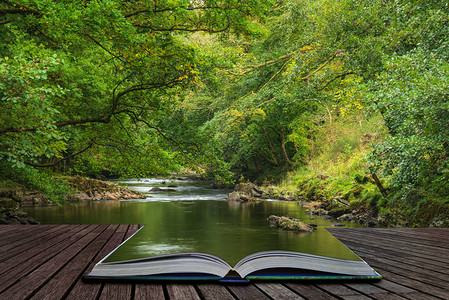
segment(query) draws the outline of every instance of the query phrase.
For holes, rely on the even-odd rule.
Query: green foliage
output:
[[[311,186],[304,186],[305,193],[320,197],[325,195],[327,190],[352,198],[362,197],[369,202],[385,206],[385,211],[411,211],[419,203],[408,196],[412,190],[426,190],[423,196],[444,201],[448,187],[448,120],[447,111],[448,63],[448,16],[446,4],[438,1],[423,2],[409,1],[392,2],[378,1],[364,2],[348,0],[336,1],[285,1],[266,22],[267,34],[264,39],[253,41],[242,50],[241,58],[237,59],[226,80],[235,80],[234,84],[218,97],[224,105],[217,109],[209,124],[215,131],[215,141],[223,147],[225,158],[233,168],[251,178],[259,176],[268,170],[289,168],[307,163],[307,168],[294,174],[306,173],[309,179],[292,179],[297,182],[310,182]],[[354,177],[355,173],[368,174],[372,172],[381,174],[383,184],[388,187],[389,199],[380,199],[379,193],[372,190],[355,195],[348,181],[330,180],[324,189],[314,184],[310,178],[319,174]],[[363,157],[371,151],[371,142],[374,148],[367,162]],[[371,130],[365,123],[372,122]]]
[[[449,177],[448,152],[449,16],[446,4],[440,1],[399,1],[311,0],[264,1],[210,0],[195,2],[185,0],[157,1],[79,1],[24,0],[1,2],[0,7],[0,154],[2,166],[17,174],[32,174],[32,168],[50,167],[57,171],[76,174],[138,176],[146,174],[161,174],[187,167],[226,183],[242,176],[248,179],[281,178],[289,171],[280,188],[304,188],[304,194],[326,199],[337,195],[348,201],[363,201],[383,206],[385,214],[411,213],[427,198],[446,202]],[[380,197],[376,187],[366,175],[376,172],[390,193],[386,199]],[[26,175],[15,178],[31,178]]]
[[[405,196],[409,189],[424,189],[445,196],[447,188],[448,153],[446,148],[449,142],[448,129],[449,116],[447,112],[449,97],[447,90],[449,79],[448,65],[445,61],[430,57],[419,51],[409,55],[395,56],[390,58],[383,73],[371,87],[370,100],[377,104],[376,108],[382,113],[391,136],[384,142],[377,145],[371,157],[373,164],[373,170],[382,170],[389,178],[389,185],[398,190]]]
[[[262,17],[273,3],[269,1],[232,1],[208,0],[195,3],[186,0],[160,1],[155,5],[152,1],[85,1],[20,0],[0,2],[0,98],[2,109],[0,113],[0,157],[4,165],[16,172],[31,168],[52,168],[58,171],[91,174],[107,173],[127,176],[154,173],[160,174],[178,170],[181,165],[216,165],[218,158],[212,154],[206,159],[197,159],[205,150],[199,146],[204,138],[195,128],[199,125],[185,117],[182,107],[183,99],[201,82],[199,65],[203,61],[202,50],[194,48],[190,40],[197,33],[219,34],[224,39],[229,35],[246,37],[260,34],[257,18]],[[221,62],[217,59],[209,68]],[[205,82],[214,82],[210,76]]]
[[[42,156],[49,158],[56,156],[65,149],[65,141],[66,137],[54,124],[60,112],[54,102],[58,102],[57,98],[64,95],[64,89],[47,80],[60,70],[60,62],[54,57],[46,57],[40,58],[36,55],[33,59],[22,56],[13,58],[5,57],[0,59],[0,103],[2,107],[0,114],[0,128],[12,131],[2,135],[0,141],[0,155],[13,167],[24,167],[24,161],[35,163]],[[14,129],[24,134],[14,134]],[[34,128],[39,128],[35,131],[27,131]]]
[[[28,189],[41,191],[49,200],[61,205],[65,203],[66,196],[70,195],[74,192],[72,188],[62,180],[58,175],[48,171],[40,171],[35,168],[29,166],[21,167],[16,167],[10,168],[7,163],[2,162],[0,165],[0,174],[1,178],[6,178],[9,182],[18,183],[19,186],[24,186]]]

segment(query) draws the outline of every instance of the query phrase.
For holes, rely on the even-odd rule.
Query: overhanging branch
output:
[[[94,145],[94,143],[95,142],[91,141],[88,146],[81,150],[77,152],[65,157],[60,159],[53,163],[47,164],[37,164],[29,162],[23,162],[27,165],[34,167],[44,168],[51,167],[55,166],[62,162],[62,161],[67,160],[82,153],[86,151]]]
[[[248,73],[256,70],[263,67],[268,66],[272,66],[282,62],[285,62],[285,60],[289,60],[295,53],[296,52],[292,52],[292,53],[282,56],[275,60],[267,61],[261,64],[253,66],[248,67],[248,69],[240,73],[234,73],[230,71],[226,71],[230,74],[236,76],[242,76]]]
[[[180,8],[178,7],[176,8],[170,8],[150,9],[144,9],[137,11],[125,14],[124,17],[128,18],[131,17],[144,13],[160,13],[178,10]],[[238,7],[228,7],[208,6],[202,6],[198,7],[192,7],[184,8],[189,11],[200,10],[237,10],[240,8]]]
[[[175,26],[170,28],[159,28],[149,25],[137,24],[133,24],[133,26],[143,28],[149,29],[153,31],[160,32],[171,32],[175,31],[194,32],[203,32],[214,33],[218,33],[226,31],[230,28],[230,24],[228,23],[226,27],[219,29],[201,28],[197,28],[179,27]]]

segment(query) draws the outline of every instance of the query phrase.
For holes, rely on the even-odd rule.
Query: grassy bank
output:
[[[361,116],[354,115],[340,118],[331,123],[316,128],[315,138],[311,145],[311,150],[305,164],[285,174],[284,178],[277,184],[265,187],[273,197],[289,199],[300,199],[307,202],[312,201],[318,201],[325,203],[325,207],[331,214],[338,216],[347,213],[352,213],[356,214],[367,213],[377,220],[380,225],[387,226],[427,226],[444,227],[449,225],[449,206],[438,199],[434,198],[422,191],[411,191],[411,199],[399,199],[393,188],[389,188],[388,178],[380,178],[382,185],[387,189],[388,195],[384,198],[370,173],[368,156],[375,144],[380,142],[386,137],[387,133],[380,117],[365,118]]]
[[[311,150],[305,164],[287,173],[279,184],[270,187],[274,193],[284,194],[290,191],[309,200],[327,200],[338,199],[346,203],[362,199],[374,205],[381,195],[376,185],[372,183],[369,172],[369,166],[366,158],[372,149],[372,145],[382,140],[386,133],[380,117],[366,119],[359,115],[354,115],[340,118],[324,125],[316,128],[314,133],[315,137],[310,146]]]

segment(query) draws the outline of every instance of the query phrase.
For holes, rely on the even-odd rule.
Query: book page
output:
[[[138,233],[121,246],[104,261],[108,262],[133,259],[166,254],[188,252],[197,252],[213,254],[223,259],[233,266],[242,258],[256,252],[272,250],[294,251],[330,257],[352,260],[360,260],[356,255],[337,239],[325,230],[326,225],[325,221],[314,219],[315,223],[319,223],[316,231],[310,232],[300,232],[286,231],[272,226],[266,219],[270,214],[289,215],[296,215],[301,208],[295,203],[281,202],[252,203],[242,204],[231,204],[225,201],[197,201],[192,204],[181,203],[177,202],[163,203],[166,207],[159,211],[162,215],[157,215],[160,203],[146,204],[146,208],[153,206],[151,210],[146,210],[150,216],[147,218],[148,222]]]

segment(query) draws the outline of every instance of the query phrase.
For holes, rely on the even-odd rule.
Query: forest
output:
[[[120,176],[124,178],[192,172],[222,184],[253,182],[280,197],[294,196],[309,200],[331,201],[372,207],[392,223],[400,225],[449,226],[449,6],[445,0],[394,0],[150,0],[83,0],[65,1],[43,0],[0,0],[0,186],[22,186],[40,191],[59,204],[71,188],[60,177],[79,175],[96,178]]]

